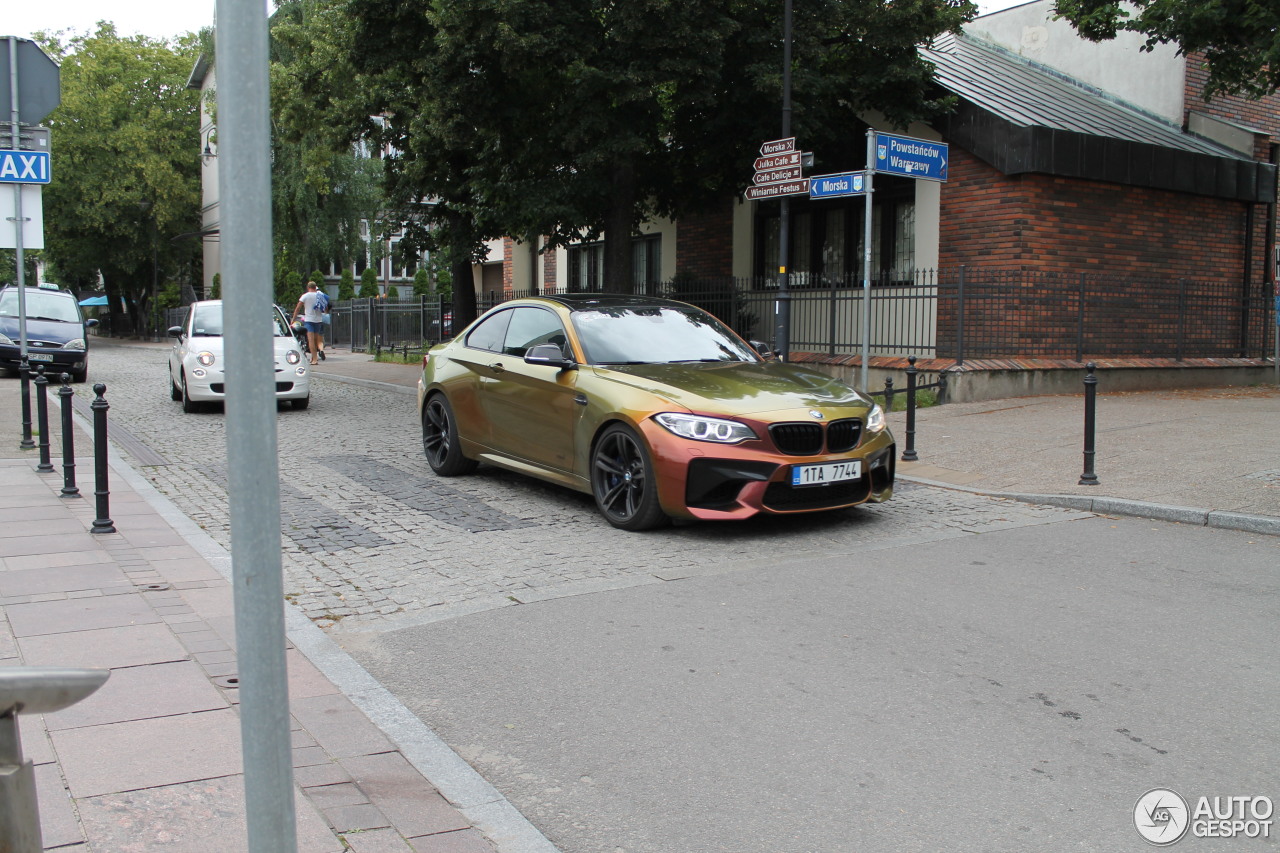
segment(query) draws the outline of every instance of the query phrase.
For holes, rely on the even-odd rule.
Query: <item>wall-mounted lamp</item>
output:
[[[216,133],[216,128],[211,128],[204,136],[204,147],[201,156],[202,160],[206,163],[217,157],[216,144],[213,139]]]

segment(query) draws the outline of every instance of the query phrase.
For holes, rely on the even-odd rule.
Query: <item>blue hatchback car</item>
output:
[[[44,284],[38,287],[24,286],[28,362],[33,369],[40,364],[45,365],[45,373],[51,380],[66,372],[77,382],[85,381],[88,370],[87,328],[97,325],[97,319],[84,320],[75,293]],[[20,347],[21,337],[18,287],[10,285],[0,288],[0,368],[16,371],[20,368]]]

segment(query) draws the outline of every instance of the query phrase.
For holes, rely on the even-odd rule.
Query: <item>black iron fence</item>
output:
[[[1274,296],[1270,283],[1245,288],[1238,282],[1124,277],[1097,273],[994,270],[962,267],[885,276],[865,289],[858,280],[804,280],[790,289],[790,348],[835,356],[861,354],[865,328],[871,355],[956,360],[992,358],[1061,358],[1079,361],[1102,358],[1269,358],[1274,352],[1276,330]],[[436,295],[400,299],[353,299],[333,303],[327,343],[362,351],[423,348],[452,336],[451,307]],[[683,278],[643,287],[645,293],[687,301],[709,310],[746,339],[773,342],[780,298],[774,280]],[[487,291],[477,295],[478,312],[529,292]]]

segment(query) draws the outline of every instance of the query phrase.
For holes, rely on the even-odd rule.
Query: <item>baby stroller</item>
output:
[[[291,330],[293,334],[298,341],[304,355],[310,356],[309,347],[306,328],[301,321],[295,321],[291,326]]]

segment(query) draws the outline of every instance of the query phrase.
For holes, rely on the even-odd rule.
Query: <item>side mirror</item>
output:
[[[166,331],[169,337],[177,338],[181,337],[183,331],[181,326],[172,326]]]
[[[540,344],[530,348],[525,354],[524,361],[529,364],[550,366],[562,369],[574,369],[578,366],[572,359],[566,358],[561,347],[555,344]]]
[[[748,342],[765,361],[770,361],[775,359],[776,355],[768,344],[762,341],[753,340]]]
[[[99,325],[99,320],[95,318],[89,318],[84,321],[85,328],[91,328]]]

